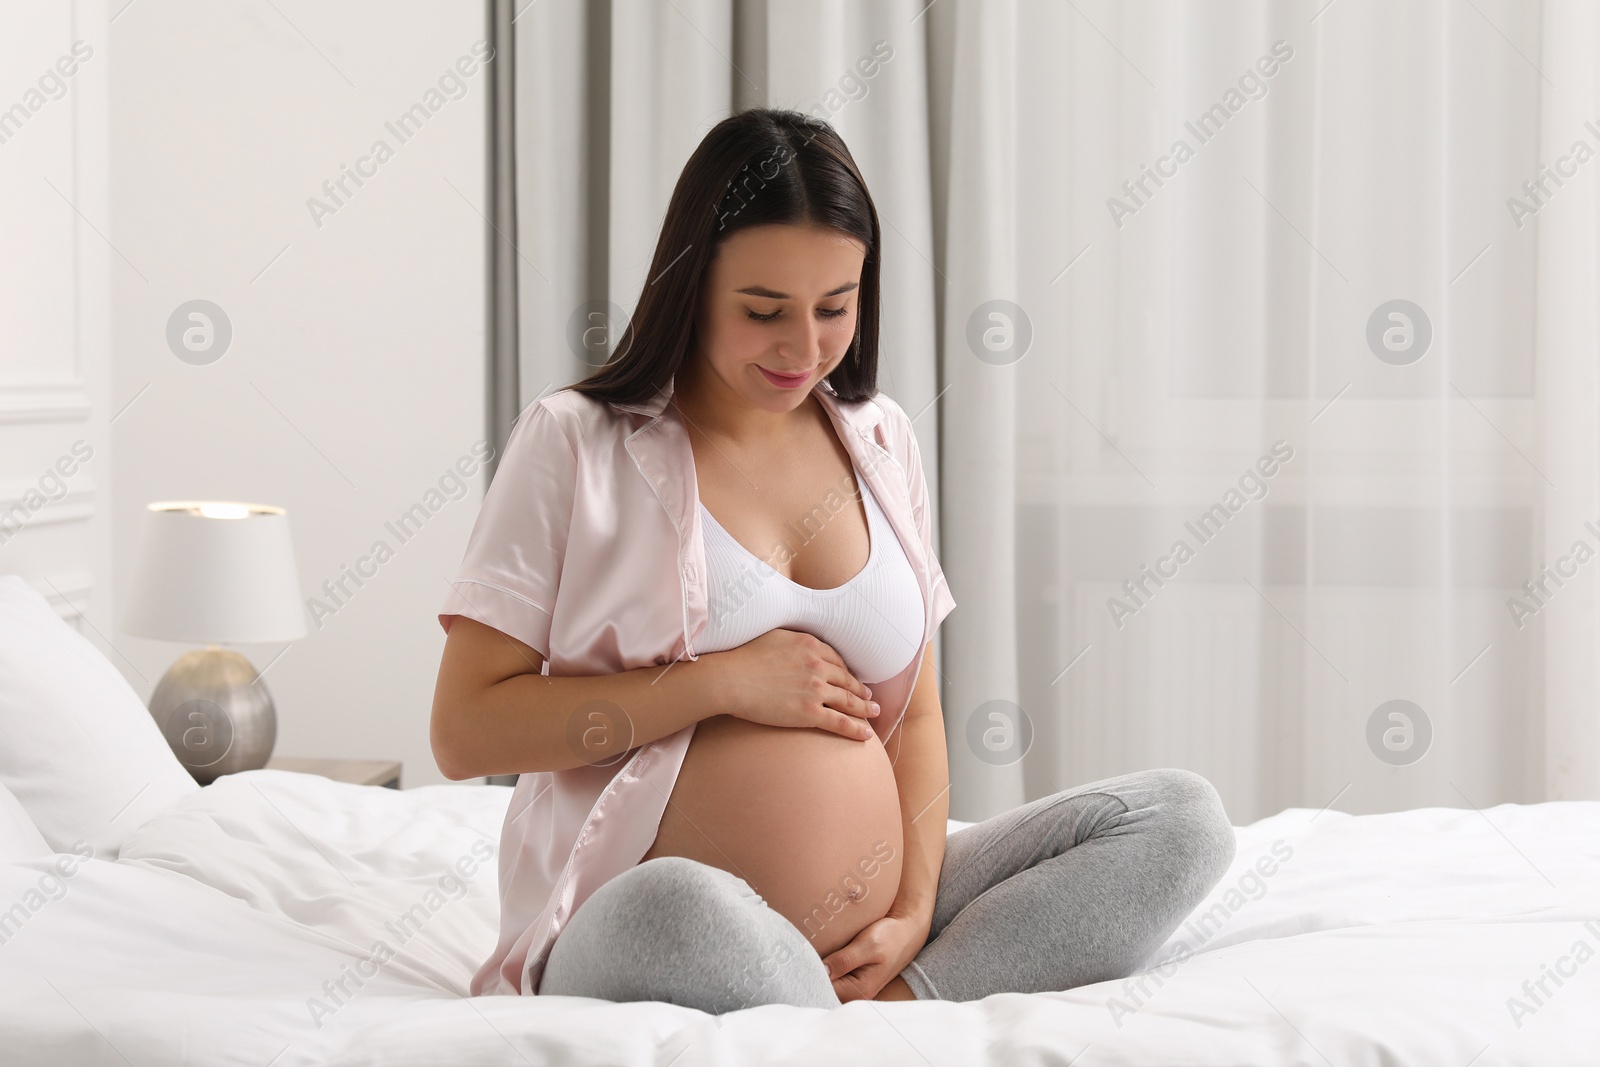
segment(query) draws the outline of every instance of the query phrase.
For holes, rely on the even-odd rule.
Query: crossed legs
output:
[[[977,1000],[994,993],[1059,990],[1128,975],[1155,950],[1225,874],[1236,849],[1235,834],[1213,786],[1199,774],[1174,768],[1130,773],[1067,789],[963,829],[949,836],[927,943],[900,976],[918,999]],[[801,933],[734,874],[681,857],[657,857],[603,884],[574,914],[549,952],[539,992],[619,1001],[654,1000],[676,1003],[717,1014],[772,1002],[825,1008],[840,1005],[819,956]]]

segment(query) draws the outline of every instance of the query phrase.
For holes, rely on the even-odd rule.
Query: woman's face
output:
[[[858,309],[859,283],[866,249],[859,240],[836,230],[813,226],[770,224],[741,229],[722,242],[709,267],[697,316],[697,349],[690,357],[700,361],[697,371],[711,391],[775,413],[795,410],[810,392],[844,358],[855,336]]]

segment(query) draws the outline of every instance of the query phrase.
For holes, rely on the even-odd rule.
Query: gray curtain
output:
[[[486,374],[486,439],[494,444],[494,454],[485,478],[492,479],[509,433],[521,409],[518,322],[516,219],[515,83],[516,76],[514,20],[515,0],[487,0],[487,40],[497,60],[488,66],[493,81],[486,108],[486,264],[485,268]],[[487,776],[487,784],[515,785],[517,774]]]

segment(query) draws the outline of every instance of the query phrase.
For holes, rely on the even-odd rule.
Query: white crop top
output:
[[[925,612],[921,592],[904,550],[870,488],[856,475],[855,480],[868,517],[869,558],[862,571],[844,585],[828,589],[813,589],[794,582],[743,547],[701,503],[709,594],[709,620],[697,647],[708,653],[735,648],[777,627],[808,632],[835,648],[853,675],[869,685],[898,675],[919,652]]]

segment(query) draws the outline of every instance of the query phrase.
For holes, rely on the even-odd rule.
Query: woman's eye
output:
[[[763,315],[747,308],[747,317],[755,321],[765,322],[773,320],[779,316],[780,311],[776,311]],[[819,313],[825,318],[839,318],[848,313],[848,306],[835,309],[822,309]]]

